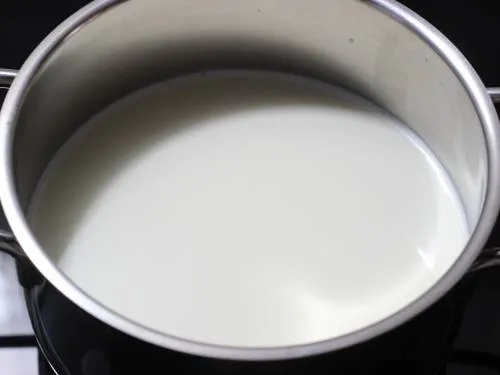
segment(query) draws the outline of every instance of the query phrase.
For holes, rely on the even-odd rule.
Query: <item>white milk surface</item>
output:
[[[398,311],[433,285],[457,258],[469,236],[462,207],[447,174],[422,142],[395,118],[365,100],[342,89],[308,79],[275,73],[232,71],[189,75],[152,86],[120,100],[90,120],[63,148],[47,168],[30,207],[30,221],[40,241],[64,273],[91,296],[118,313],[147,327],[186,339],[231,346],[256,347],[302,344],[335,337],[370,325]]]

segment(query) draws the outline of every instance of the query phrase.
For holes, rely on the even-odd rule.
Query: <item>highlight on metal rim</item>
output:
[[[0,85],[10,85],[12,81],[13,81],[17,74],[17,72],[16,70],[6,69],[0,69]]]
[[[500,87],[496,87],[492,88],[488,88],[488,92],[492,99],[494,103],[499,103],[500,105]]]

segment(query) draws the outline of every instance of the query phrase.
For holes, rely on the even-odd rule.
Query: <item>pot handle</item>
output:
[[[9,255],[15,259],[19,283],[25,288],[29,289],[41,283],[43,279],[41,275],[35,267],[31,263],[27,256],[26,256],[17,242],[13,234],[6,230],[0,230],[0,251]]]
[[[488,248],[483,250],[469,271],[473,273],[488,268],[500,266],[500,247],[494,247]]]
[[[18,246],[16,241],[13,235],[9,231],[4,229],[0,229],[0,251],[4,252],[8,254],[17,259],[25,256],[21,250]],[[7,90],[10,86],[17,74],[17,71],[9,69],[0,69],[0,89],[4,89]],[[0,108],[2,103],[0,101]]]
[[[493,102],[496,103],[500,104],[500,87],[491,87],[493,88],[488,88],[487,90]]]
[[[19,282],[23,287],[28,288],[40,283],[42,280],[41,276],[34,266],[31,263],[18,244],[13,234],[7,229],[0,229],[0,252],[3,252],[9,255],[15,259]],[[0,89],[8,90],[12,82],[15,78],[17,74],[17,70],[5,69],[0,69]]]
[[[23,253],[19,247],[13,235],[9,231],[4,229],[0,229],[0,251],[4,252],[8,254],[17,259],[19,259],[22,257],[26,258]],[[7,90],[17,74],[17,71],[8,69],[0,69],[0,89],[4,89]],[[0,102],[0,108],[2,103]]]
[[[20,248],[13,234],[6,230],[2,229],[0,231],[0,251],[6,253],[11,256],[17,260],[24,260],[26,257],[23,252]]]
[[[8,88],[16,76],[17,75],[17,71],[16,70],[6,69],[0,69],[0,87],[3,87]]]
[[[473,265],[469,272],[473,273],[488,268],[500,266],[500,245],[499,247],[495,247],[484,249]],[[500,104],[500,87],[491,87],[487,89],[488,93],[492,99],[493,103]]]

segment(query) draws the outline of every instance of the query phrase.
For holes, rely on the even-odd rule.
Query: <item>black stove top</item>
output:
[[[278,366],[237,362],[224,362],[192,357],[177,353],[170,353],[167,360],[174,364],[184,363],[181,373],[185,372],[227,374],[332,374],[371,374],[392,369],[404,374],[418,374],[435,373],[444,375],[491,374],[500,373],[500,273],[498,269],[489,269],[467,279],[431,308],[401,328],[343,353],[291,361],[285,366]],[[476,69],[486,84],[490,86],[500,85],[500,43],[499,39],[500,11],[497,0],[480,0],[459,3],[455,0],[400,0],[435,25],[458,46]],[[0,58],[0,67],[18,69],[29,53],[52,28],[88,1],[84,0],[3,0],[0,15],[0,33],[3,37]],[[131,353],[123,352],[119,346],[120,333],[110,333],[107,340],[81,358],[73,358],[78,364],[79,375],[102,375],[144,372],[144,357],[140,343]],[[58,309],[58,313],[41,309],[41,313],[47,315],[48,328],[65,317],[52,314],[64,314],[64,309]],[[68,345],[76,345],[70,331],[53,344],[63,350]],[[500,226],[491,236],[489,246],[500,245]],[[40,374],[54,374],[40,355]],[[29,346],[33,341],[26,340],[21,343]],[[89,338],[93,328],[89,324]],[[0,226],[5,225],[2,217]],[[50,298],[58,298],[57,293]],[[115,364],[111,371],[110,363]]]

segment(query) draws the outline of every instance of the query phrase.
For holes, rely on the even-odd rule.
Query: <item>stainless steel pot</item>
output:
[[[85,7],[56,28],[34,51],[18,73],[4,70],[0,72],[0,84],[8,84],[14,79],[0,114],[0,199],[15,238],[4,232],[2,247],[26,264],[30,263],[53,285],[78,306],[104,322],[135,337],[163,347],[205,356],[233,359],[261,360],[293,358],[331,351],[361,342],[394,328],[422,311],[442,296],[470,269],[477,258],[497,218],[500,202],[500,126],[490,95],[496,100],[500,99],[500,89],[486,89],[468,62],[448,40],[427,22],[405,7],[392,0],[263,0],[259,1],[227,0],[98,0]],[[41,174],[54,154],[85,120],[122,96],[157,81],[182,74],[213,68],[250,68],[285,71],[336,82],[360,93],[389,110],[414,129],[434,152],[448,171],[460,194],[471,230],[470,239],[460,255],[435,285],[399,312],[363,329],[321,342],[297,346],[262,348],[225,347],[184,340],[144,327],[110,310],[82,291],[58,269],[32,233],[25,216],[33,190]],[[27,285],[37,282],[37,275],[26,281]]]

